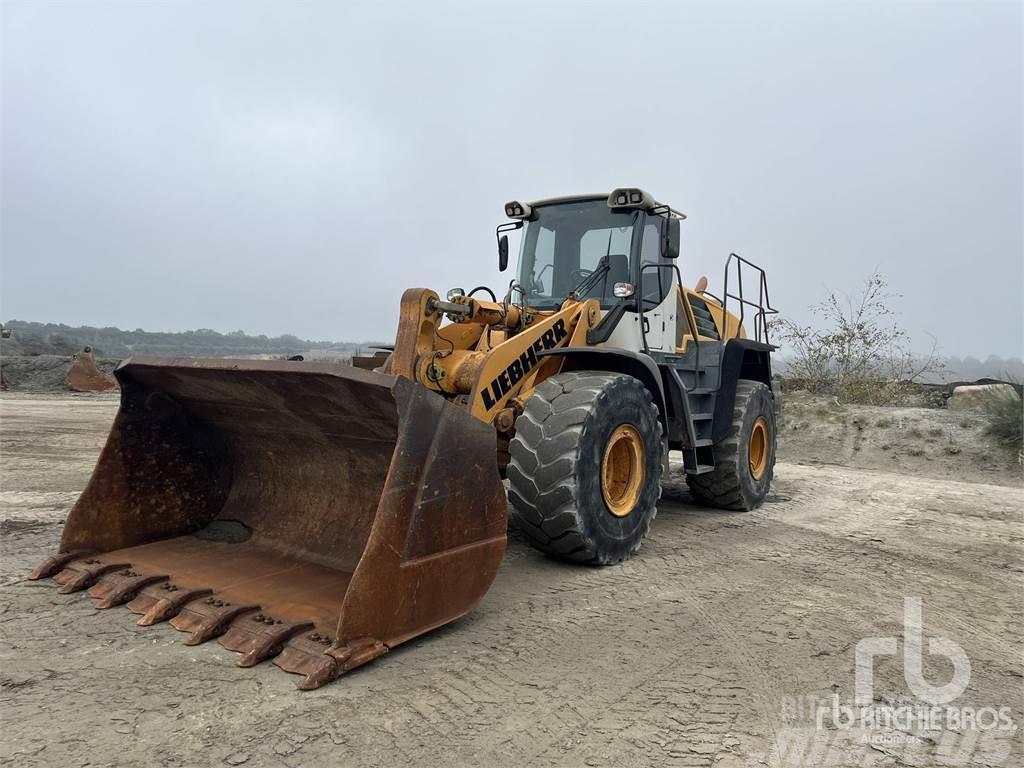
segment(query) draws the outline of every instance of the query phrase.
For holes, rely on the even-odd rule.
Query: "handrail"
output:
[[[735,253],[730,253],[725,265],[723,287],[723,299],[721,303],[723,314],[723,330],[728,331],[727,309],[729,298],[735,299],[739,304],[739,316],[736,331],[737,336],[745,318],[746,307],[749,306],[758,310],[754,316],[754,337],[757,342],[770,343],[768,329],[767,315],[779,314],[771,305],[768,290],[766,274],[764,269]],[[758,272],[758,302],[744,298],[743,279],[743,270],[744,264]],[[738,287],[738,294],[729,292],[729,283],[730,267],[735,259],[736,266],[736,280]]]
[[[674,287],[678,295],[683,286],[681,273],[677,264],[668,264],[653,262],[649,262],[641,265],[637,290],[638,299],[637,307],[643,344],[645,352],[649,352],[644,324],[643,291],[643,272],[648,269],[656,269],[669,268],[675,271],[677,285],[669,288],[670,293]],[[696,370],[700,369],[699,361],[700,357],[700,346],[698,342],[698,330],[691,315],[687,310],[685,297],[682,303],[682,309],[685,315],[694,344],[695,352],[694,366]]]
[[[694,292],[703,297],[709,297],[711,298],[720,305],[722,305],[722,300],[712,292],[705,289],[704,291]]]

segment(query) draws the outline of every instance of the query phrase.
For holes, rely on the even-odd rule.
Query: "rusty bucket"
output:
[[[304,675],[301,688],[315,688],[416,636],[460,617],[478,604],[496,574],[506,543],[506,499],[496,466],[494,429],[406,378],[322,363],[135,357],[115,370],[122,391],[120,408],[92,478],[67,519],[59,553],[34,570],[32,578],[54,577],[64,593],[87,589],[100,609],[126,603],[144,625],[167,620],[194,644],[217,637],[223,646],[243,654],[239,663],[246,667],[271,658],[282,669]]]
[[[76,392],[102,392],[117,388],[117,383],[114,378],[98,367],[91,347],[87,346],[81,352],[74,355],[66,375],[65,383],[69,390]]]

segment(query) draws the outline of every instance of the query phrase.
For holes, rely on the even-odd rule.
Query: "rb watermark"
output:
[[[924,637],[922,598],[904,597],[902,637],[867,637],[854,646],[854,699],[843,701],[837,693],[826,699],[812,696],[786,700],[782,713],[785,720],[806,722],[813,717],[814,727],[784,729],[776,743],[776,755],[784,765],[846,765],[858,742],[914,765],[923,759],[943,758],[944,764],[968,764],[982,756],[988,765],[1001,765],[1008,759],[1016,729],[1011,706],[958,706],[954,703],[966,691],[971,679],[971,661],[962,647],[947,637]],[[911,696],[895,704],[875,694],[875,667],[877,659],[898,657],[902,646],[902,673]],[[953,671],[944,684],[932,684],[924,676],[925,657],[942,658]]]

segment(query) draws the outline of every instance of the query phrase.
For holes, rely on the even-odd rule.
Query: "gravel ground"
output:
[[[633,560],[614,568],[580,568],[548,560],[513,537],[496,583],[478,610],[315,692],[299,693],[293,677],[268,664],[246,670],[216,642],[188,648],[168,625],[141,628],[127,609],[96,611],[84,595],[61,596],[50,581],[28,582],[25,573],[57,547],[62,519],[88,478],[117,405],[111,396],[33,396],[9,394],[0,397],[0,531],[3,551],[0,566],[0,764],[23,766],[382,765],[727,766],[1022,765],[1024,569],[1021,554],[1024,501],[1021,488],[825,465],[779,464],[773,493],[762,509],[741,515],[693,507],[678,475],[668,484],[651,537]],[[974,730],[946,719],[927,733],[907,726],[848,730],[810,705],[849,702],[854,687],[854,648],[862,638],[902,636],[904,597],[922,598],[925,637],[945,637],[962,647],[970,661],[969,685],[948,707],[977,710],[1002,707],[1014,726]],[[875,660],[874,697],[877,706],[917,703],[899,656]],[[924,675],[935,686],[950,680],[953,666],[941,656],[924,654]]]

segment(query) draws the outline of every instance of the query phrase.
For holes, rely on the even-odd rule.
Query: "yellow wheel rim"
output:
[[[749,440],[748,453],[750,472],[754,479],[760,480],[763,476],[768,464],[769,429],[765,417],[759,417],[754,424]]]
[[[637,429],[629,425],[622,425],[614,431],[606,446],[602,463],[602,492],[604,500],[610,512],[617,517],[626,517],[634,508],[639,499],[644,479],[644,449],[642,439]]]

